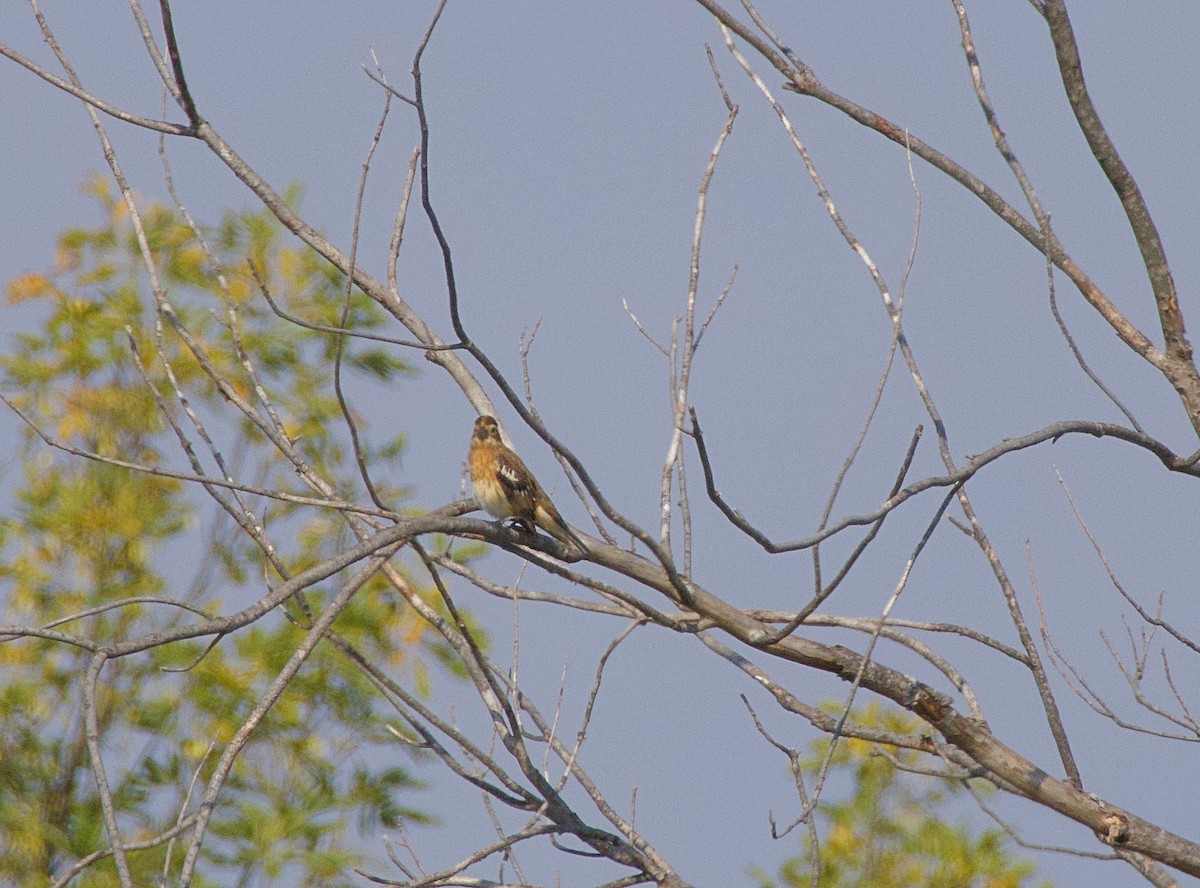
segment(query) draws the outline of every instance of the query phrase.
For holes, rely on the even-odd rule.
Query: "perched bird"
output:
[[[475,421],[469,454],[469,465],[474,496],[480,506],[497,519],[513,519],[513,523],[533,534],[536,525],[563,544],[584,551],[584,545],[567,525],[536,479],[517,454],[502,442],[496,418],[483,414]]]

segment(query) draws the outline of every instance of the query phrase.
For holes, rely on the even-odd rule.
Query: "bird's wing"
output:
[[[496,478],[508,492],[510,498],[518,498],[527,501],[531,504],[539,489],[537,481],[516,454],[507,449],[501,449],[497,455]]]

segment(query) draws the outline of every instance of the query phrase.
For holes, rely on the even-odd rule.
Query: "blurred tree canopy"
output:
[[[172,627],[191,611],[212,615],[256,597],[245,589],[280,579],[248,537],[180,480],[47,449],[29,426],[20,460],[8,463],[9,511],[1,523],[0,591],[14,620],[79,631],[98,641]],[[190,352],[145,308],[147,281],[127,207],[98,177],[86,185],[103,214],[100,225],[63,230],[50,268],[8,282],[8,302],[36,304],[40,326],[17,335],[1,362],[4,390],[28,420],[61,445],[139,465],[178,468],[179,442],[164,413],[178,385],[233,472],[268,487],[295,488],[293,469],[245,423],[231,425],[213,408],[223,398]],[[236,874],[239,885],[288,873],[293,884],[335,884],[362,852],[351,833],[423,821],[410,757],[371,714],[380,703],[365,677],[329,645],[321,645],[262,723],[235,767],[203,854]],[[261,296],[250,262],[283,307],[297,306],[314,324],[341,325],[347,313],[360,331],[382,323],[378,306],[357,294],[347,299],[344,279],[308,250],[283,244],[280,225],[265,211],[226,214],[216,227],[193,227],[178,209],[150,203],[140,213],[170,309],[243,394],[265,384],[304,459],[348,490],[358,482],[350,450],[336,435],[340,407],[331,392],[338,338],[278,319]],[[291,607],[217,643],[182,641],[118,663],[98,702],[98,742],[122,764],[112,786],[120,810],[138,812],[126,827],[133,842],[163,833],[214,764],[213,750],[228,741],[300,640],[310,615]],[[56,874],[105,845],[103,818],[89,764],[79,685],[91,654],[49,639],[0,642],[0,847],[0,881],[24,882],[30,873]],[[338,638],[380,663],[409,675],[421,693],[430,692],[430,664],[446,657],[423,623],[377,576],[364,586],[338,620]],[[345,544],[337,516],[242,495],[291,545],[276,555],[295,573]],[[413,369],[381,348],[347,348],[341,366],[376,381],[399,384]],[[163,873],[168,844],[130,855],[140,885]],[[400,436],[367,454],[384,477],[399,477]],[[85,871],[73,884],[110,884],[115,874],[107,860]],[[401,487],[377,491],[395,509],[408,495]]]
[[[1031,888],[1035,865],[1017,858],[1004,831],[996,827],[975,832],[966,816],[956,816],[955,802],[968,792],[962,783],[905,774],[903,769],[918,769],[924,756],[912,750],[873,744],[848,737],[838,742],[829,765],[829,775],[851,777],[851,792],[839,801],[825,794],[816,809],[820,835],[816,849],[810,835],[805,835],[805,851],[783,864],[776,882],[760,871],[755,873],[761,888],[804,888],[811,885],[814,862],[819,863],[818,888]],[[861,726],[916,736],[922,728],[919,719],[872,704],[853,713],[851,719]],[[813,742],[811,756],[799,762],[802,773],[809,777],[820,772],[831,742],[823,738]],[[976,793],[995,792],[985,781],[974,781]],[[1050,882],[1041,882],[1038,888],[1049,888]],[[835,714],[839,711],[835,704],[828,709]]]

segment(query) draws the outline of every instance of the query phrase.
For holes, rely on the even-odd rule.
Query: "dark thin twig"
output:
[[[185,77],[170,7],[169,0],[160,0],[160,9],[169,58],[171,63],[174,80],[178,93],[177,98],[193,129],[201,120]]]
[[[831,583],[823,589],[819,587],[811,600],[802,608],[782,627],[770,636],[766,643],[771,644],[788,636],[802,623],[833,593],[848,574],[853,565],[878,534],[886,517],[884,514],[871,527],[867,534],[861,539]],[[889,498],[895,495],[899,489],[910,468],[924,428],[919,425],[915,430],[893,486],[889,494]],[[822,521],[823,526],[828,518],[828,510]],[[817,571],[819,577],[819,564]],[[693,411],[693,423],[695,418]]]
[[[703,436],[698,426],[694,425],[692,430],[704,473],[709,497],[731,523],[757,542],[770,554],[806,549],[850,527],[870,524],[915,495],[929,489],[961,485],[987,465],[1008,454],[1069,435],[1080,434],[1098,438],[1113,437],[1135,445],[1152,453],[1168,470],[1200,478],[1200,470],[1196,456],[1180,457],[1159,441],[1149,436],[1116,424],[1081,420],[1063,420],[1018,438],[1009,438],[979,454],[967,455],[967,465],[943,475],[927,477],[900,490],[872,512],[840,519],[818,533],[792,542],[776,543],[747,521],[740,511],[730,506],[717,489],[711,461]]]
[[[689,607],[693,604],[693,597],[687,583],[679,573],[672,557],[648,532],[616,510],[587,471],[580,459],[548,430],[546,426],[530,413],[521,398],[491,360],[467,333],[460,312],[460,301],[451,249],[432,202],[430,187],[429,162],[430,130],[423,98],[423,83],[420,62],[447,1],[442,0],[414,57],[412,73],[414,86],[414,95],[421,135],[420,177],[422,205],[441,254],[452,326],[460,342],[480,364],[501,390],[522,419],[541,439],[570,464],[593,499],[608,518],[640,541],[652,552],[664,571],[678,600]]]

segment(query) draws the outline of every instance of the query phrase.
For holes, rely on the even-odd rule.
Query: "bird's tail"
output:
[[[548,508],[544,508],[539,505],[535,512],[536,523],[550,535],[564,545],[575,548],[582,554],[587,551],[585,544],[570,528],[552,505]]]

